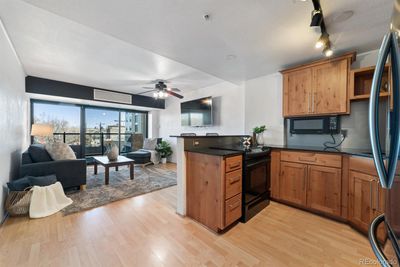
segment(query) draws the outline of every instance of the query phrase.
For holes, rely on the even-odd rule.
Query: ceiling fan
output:
[[[178,98],[182,100],[183,96],[175,92],[180,92],[181,90],[177,88],[171,88],[166,85],[166,82],[168,81],[160,80],[156,80],[155,82],[154,80],[155,86],[153,87],[142,87],[145,89],[149,89],[151,90],[138,94],[146,94],[150,92],[154,92],[153,95],[153,97],[157,99],[162,98],[160,99],[168,97],[170,95]]]

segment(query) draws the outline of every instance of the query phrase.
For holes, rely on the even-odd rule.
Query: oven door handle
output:
[[[249,163],[251,164],[246,164],[246,168],[251,168],[259,165],[266,164],[271,161],[269,160],[271,159],[261,159],[263,160],[259,160],[255,162]]]

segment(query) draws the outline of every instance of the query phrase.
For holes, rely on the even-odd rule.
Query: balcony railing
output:
[[[81,142],[81,133],[74,133],[64,132],[62,133],[54,133],[53,135],[55,140],[61,141],[68,144],[73,145],[85,145],[82,148],[82,155],[88,157],[98,155],[104,155],[106,150],[105,143],[106,140],[110,140],[117,144],[119,148],[120,153],[127,153],[132,151],[132,144],[129,139],[132,137],[133,133],[84,133],[83,135],[85,139],[84,142]]]

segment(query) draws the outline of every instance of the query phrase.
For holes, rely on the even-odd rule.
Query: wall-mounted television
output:
[[[182,126],[190,126],[195,127],[210,126],[213,124],[212,107],[212,97],[206,97],[204,98],[198,99],[181,103],[181,122]]]

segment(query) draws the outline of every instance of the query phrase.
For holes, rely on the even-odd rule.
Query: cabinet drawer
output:
[[[341,156],[342,155],[326,154],[310,152],[283,151],[281,153],[281,160],[283,161],[303,163],[307,164],[341,168],[342,163]]]
[[[243,195],[239,194],[225,201],[225,226],[227,226],[231,224],[240,218],[242,214],[242,196]]]
[[[226,191],[225,199],[228,199],[242,192],[242,171],[241,169],[239,170],[227,173],[225,176],[225,193]]]
[[[235,156],[227,158],[226,157],[226,162],[225,171],[228,172],[229,172],[237,170],[242,169],[242,157],[241,155],[239,156]]]
[[[358,157],[350,157],[349,162],[349,168],[354,171],[356,171],[367,174],[371,175],[376,176],[378,175],[376,170],[374,162],[372,158]]]

